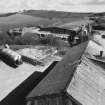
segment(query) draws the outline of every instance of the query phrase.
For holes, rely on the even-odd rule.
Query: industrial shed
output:
[[[40,28],[40,31],[47,31],[52,33],[61,34],[68,34],[68,35],[72,34],[76,34],[75,31],[69,29],[57,27],[47,27],[45,28]]]
[[[79,65],[78,66],[70,83],[68,86],[67,91],[68,95],[71,96],[77,100],[83,105],[105,105],[105,51],[104,47],[92,41],[91,40],[88,44],[87,49],[85,51],[85,56],[82,57],[81,64]],[[98,55],[100,50],[103,51],[104,51],[103,56],[102,55],[101,60],[96,57],[95,59],[95,55]]]
[[[26,97],[27,105],[74,105],[81,104],[77,101],[75,101],[75,99],[71,97],[69,97],[66,91],[67,91],[67,88],[71,80],[76,69],[76,68],[80,62],[81,60],[81,58],[84,52],[88,42],[84,42],[86,43],[83,43],[77,46],[72,48],[64,57],[62,61],[59,62],[48,74],[34,89],[30,92],[30,94]]]
[[[34,87],[37,86],[38,83],[48,74],[57,63],[59,61],[55,61],[47,68],[46,69],[42,74],[42,72],[38,72],[36,71],[25,80],[11,92],[1,101],[0,100],[0,105],[25,105],[25,98]]]

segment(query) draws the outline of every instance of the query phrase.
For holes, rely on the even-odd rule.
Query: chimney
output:
[[[100,51],[100,57],[102,57],[103,53],[103,51]]]

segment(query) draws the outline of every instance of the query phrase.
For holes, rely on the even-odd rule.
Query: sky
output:
[[[53,10],[62,11],[77,12],[105,12],[105,0],[0,0],[0,13],[10,12],[21,11],[25,9],[26,10],[32,9],[41,10],[39,9],[44,10]]]

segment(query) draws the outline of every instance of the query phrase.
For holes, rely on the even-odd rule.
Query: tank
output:
[[[2,61],[3,61],[7,64],[13,67],[17,67],[23,63],[21,55],[20,55],[16,52],[8,48],[5,48],[1,49],[0,53],[0,57]]]

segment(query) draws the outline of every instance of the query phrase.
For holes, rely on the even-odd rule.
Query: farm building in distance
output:
[[[33,38],[34,36],[34,39],[39,40],[37,39],[42,39],[50,37],[56,38],[57,40],[61,40],[65,42],[70,44],[72,47],[73,43],[74,45],[77,44],[81,43],[82,42],[87,40],[87,39],[90,35],[91,31],[91,27],[90,23],[85,23],[85,25],[79,26],[72,29],[57,27],[38,27],[40,26],[34,27],[25,27],[21,29],[19,28],[13,29],[13,30],[11,29],[9,33],[13,36],[16,37],[14,36],[19,36],[23,37],[23,36],[25,37],[26,33],[28,36],[28,34],[30,35],[31,33]]]
[[[68,29],[56,27],[48,27],[46,28],[40,28],[40,31],[47,31],[52,33],[61,34],[66,34],[70,35],[71,34],[75,34],[75,31]]]
[[[13,29],[9,29],[7,32],[9,36],[13,37],[16,36],[14,37],[18,36],[21,36],[22,30],[21,28],[15,28]]]
[[[51,28],[50,26],[51,30],[52,30],[54,31],[49,31],[49,27],[48,29],[46,28],[32,27],[23,27],[25,28],[20,29],[22,28],[18,28],[10,29],[8,32],[8,34],[13,37],[21,37],[25,35],[27,33],[32,33],[36,35],[40,38],[46,38],[50,36],[52,36],[56,38],[64,41],[68,41],[68,38],[71,34],[75,36],[76,35],[75,31],[61,28],[53,27]]]
[[[48,35],[51,35],[59,39],[66,41],[68,41],[68,37],[71,36],[76,36],[76,31],[68,29],[61,28],[57,27],[49,27],[45,28],[40,28],[40,30],[38,31],[42,32],[40,31],[44,32],[43,31],[51,33]]]

